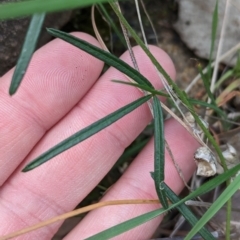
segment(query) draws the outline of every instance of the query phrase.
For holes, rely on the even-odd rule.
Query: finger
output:
[[[4,196],[6,206],[11,209],[15,205],[22,206],[16,210],[14,217],[8,209],[3,209],[2,214],[4,221],[0,221],[0,228],[6,228],[6,222],[12,221],[11,230],[8,226],[8,231],[26,226],[40,221],[40,219],[47,219],[74,208],[99,182],[111,168],[127,146],[134,140],[145,127],[152,117],[146,104],[143,106],[87,140],[56,157],[33,171],[25,173],[16,172],[7,182],[0,192],[0,197]],[[26,160],[25,164],[62,140],[99,119],[142,96],[142,93],[137,89],[124,85],[113,83],[109,80],[116,79],[126,79],[126,77],[115,69],[110,68],[94,85],[91,89],[69,114],[50,130],[34,149]],[[162,86],[154,67],[140,48],[136,46],[135,52],[141,72],[158,88]],[[175,74],[173,65],[170,59],[163,51],[156,47],[151,47],[152,52],[154,53],[159,61],[173,78]],[[36,240],[36,234],[43,239],[49,239],[56,230],[59,225],[56,225],[37,231],[34,236]],[[122,58],[129,63],[131,63],[129,54],[125,53]],[[15,194],[19,196],[16,200],[13,197],[13,189]],[[25,202],[31,200],[26,208]]]
[[[91,56],[71,45],[58,39],[56,39],[43,47],[35,53],[26,74],[20,87],[16,94],[10,98],[8,91],[10,83],[13,73],[13,69],[6,74],[0,81],[0,127],[1,131],[0,144],[0,187],[8,177],[23,160],[48,129],[49,129],[67,113],[84,95],[98,77],[102,69],[103,63]],[[75,35],[98,46],[98,42],[92,37],[83,33],[75,33]]]
[[[150,175],[153,170],[153,163],[154,145],[153,138],[138,156],[120,179],[106,194],[101,201],[128,199],[157,199],[154,183]],[[66,240],[75,239],[84,239],[108,228],[145,213],[160,208],[160,205],[147,204],[140,205],[136,204],[137,205],[126,205],[110,206],[95,210],[88,214],[74,230],[65,238]],[[195,168],[195,164],[193,160],[193,156],[194,152],[198,146],[198,144],[188,132],[178,123],[174,120],[168,120],[165,124],[165,137],[170,147],[175,160],[179,165],[186,180],[189,180]],[[161,221],[163,217],[159,217],[134,229],[116,237],[116,239],[150,239]],[[175,167],[173,162],[168,153],[166,153],[165,162],[165,181],[174,192],[179,193],[184,186],[184,184]]]

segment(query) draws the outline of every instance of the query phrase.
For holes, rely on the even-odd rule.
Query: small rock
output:
[[[204,58],[209,58],[210,48],[211,44],[212,22],[213,12],[216,4],[216,0],[201,1],[195,0],[178,0],[179,6],[179,17],[177,22],[174,27],[188,47],[194,51],[197,56]],[[222,50],[222,54],[228,51],[234,46],[239,43],[240,39],[240,16],[239,11],[240,3],[236,1],[232,1],[228,10],[229,12]],[[225,9],[225,1],[218,1],[218,28],[217,35],[215,43],[215,47],[213,56],[215,57],[220,35],[221,28]],[[230,58],[224,60],[223,62],[228,65],[234,65],[236,61],[236,57],[234,58],[230,57]]]

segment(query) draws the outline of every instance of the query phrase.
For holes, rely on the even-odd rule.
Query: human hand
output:
[[[111,68],[102,76],[98,79],[102,69],[103,63],[84,52],[59,39],[55,39],[35,53],[22,83],[17,93],[11,97],[7,95],[13,70],[9,71],[0,81],[0,186],[0,232],[1,236],[69,211],[75,207],[99,182],[111,168],[127,146],[133,141],[151,120],[151,114],[146,104],[80,144],[57,156],[52,160],[29,172],[25,173],[21,171],[26,164],[44,152],[69,136],[99,119],[142,96],[138,89],[124,85],[111,82],[112,78],[123,80],[127,78],[115,69]],[[107,192],[102,201],[121,199],[157,199],[153,181],[149,174],[153,169],[153,140],[151,140],[134,161],[115,185]],[[126,205],[105,207],[92,211],[81,222],[65,239],[83,239],[109,227],[152,210],[159,208],[159,205],[145,205]],[[177,162],[181,168],[186,179],[189,179],[195,167],[193,156],[198,144],[182,126],[172,119],[165,122],[165,137]],[[140,72],[148,78],[156,88],[163,88],[153,65],[139,47],[135,47],[134,51],[140,68]],[[122,235],[117,239],[147,239],[151,237],[162,218],[159,217]],[[184,186],[167,152],[166,151],[165,182],[178,194]],[[58,229],[61,223],[54,224],[19,237],[18,239],[50,239]],[[150,49],[160,63],[172,78],[175,78],[175,70],[172,62],[164,51],[151,45]],[[82,33],[73,34],[99,47],[97,41],[89,35]],[[121,58],[131,65],[129,54],[125,53]]]

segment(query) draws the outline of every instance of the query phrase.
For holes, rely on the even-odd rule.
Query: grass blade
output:
[[[74,134],[68,138],[64,140],[38,157],[28,164],[22,171],[25,172],[29,171],[33,169],[46,162],[57,155],[63,152],[79,143],[100,131],[113,123],[124,116],[143,104],[151,98],[151,95],[148,95],[137,100],[121,108],[116,111],[97,121],[85,128]]]
[[[193,226],[198,222],[198,220],[188,207],[184,204],[180,204],[182,205],[178,205],[177,208],[179,211],[189,223]],[[167,196],[173,204],[174,203],[180,202],[180,200],[176,194],[164,183],[163,183],[166,193]],[[215,239],[211,233],[204,227],[201,229],[199,229],[199,232],[203,239],[214,240],[216,240]],[[193,237],[195,234],[192,236]]]
[[[187,201],[187,200],[195,198],[200,195],[202,195],[210,191],[215,188],[219,185],[226,181],[231,177],[237,173],[240,169],[240,164],[238,164],[238,165],[229,170],[228,170],[222,174],[221,174],[216,177],[215,177],[207,182],[201,186],[196,190],[188,195],[188,196],[183,199],[183,201]]]
[[[199,64],[198,69],[198,70],[201,76],[202,80],[204,84],[204,86],[206,90],[208,96],[211,100],[211,103],[216,106],[217,106],[213,94],[210,89],[210,80],[209,76],[205,75],[202,70],[201,66]],[[211,72],[211,69],[210,70]]]
[[[218,22],[218,0],[217,0],[215,6],[213,14],[212,20],[211,43],[209,58],[209,62],[207,67],[207,71],[208,81],[209,82],[211,78],[212,70],[211,66],[212,58],[214,50],[215,43],[216,39],[217,30]]]
[[[107,0],[80,0],[82,1],[76,0],[50,0],[46,1],[38,0],[29,0],[27,1],[22,1],[11,3],[6,3],[0,4],[0,19],[6,19],[20,17],[31,15],[36,13],[61,11],[62,10],[67,10],[79,7],[89,6],[89,5],[103,2],[107,2]]]
[[[187,240],[191,240],[191,239],[207,222],[215,215],[217,211],[219,211],[222,207],[232,196],[240,187],[240,175],[234,179],[234,180],[223,192],[211,206],[198,222],[189,233],[185,239]]]
[[[112,238],[116,236],[134,228],[155,218],[166,211],[167,210],[162,209],[158,209],[147,213],[129,220],[112,227],[97,234],[86,239],[87,240],[91,240],[108,239]]]
[[[93,56],[103,61],[107,64],[114,67],[131,78],[138,83],[144,85],[146,85],[153,88],[152,84],[143,76],[137,71],[126,63],[110,53],[107,52],[99,48],[94,46],[83,40],[75,37],[74,36],[59,30],[49,28],[47,30],[51,35],[59,38],[87,52]]]
[[[195,105],[198,105],[203,106],[207,108],[209,108],[215,110],[218,114],[219,115],[225,118],[226,118],[226,117],[223,111],[217,106],[213,104],[205,102],[200,100],[189,98],[189,102],[190,102]]]
[[[40,13],[42,14],[34,14],[31,20],[25,39],[16,67],[13,75],[9,91],[9,94],[12,95],[16,92],[24,76],[32,56],[35,50],[36,46],[42,27],[45,17],[45,13]]]
[[[226,170],[226,165],[220,148],[212,136],[194,111],[194,109],[190,102],[189,103],[188,97],[184,91],[181,91],[177,85],[169,76],[159,63],[154,57],[149,50],[144,44],[139,37],[131,27],[126,20],[119,11],[115,4],[114,4],[110,2],[111,5],[116,14],[119,18],[122,23],[125,27],[130,33],[135,40],[141,47],[150,59],[154,65],[158,70],[164,77],[168,83],[168,84],[172,86],[173,90],[175,90],[176,94],[177,94],[179,99],[186,105],[188,109],[192,114],[197,123],[200,127],[215,149],[218,155],[224,170]]]
[[[124,26],[126,28],[137,43],[137,44],[141,46],[142,50],[143,50],[160,73],[161,73],[168,83],[168,84],[172,86],[178,96],[182,101],[184,103],[191,109],[192,109],[191,105],[189,106],[188,98],[187,98],[179,88],[176,83],[172,80],[168,74],[156,59],[145,44],[142,41],[138,35],[132,28],[128,23],[124,17],[121,13],[115,3],[110,2],[110,4],[116,14],[121,22]]]
[[[193,192],[191,193],[183,199],[178,201],[178,202],[169,206],[168,209],[159,209],[142,215],[134,218],[127,221],[114,226],[99,233],[93,236],[88,238],[88,240],[108,239],[116,236],[142,224],[174,208],[175,208],[181,204],[184,204],[185,201],[192,199],[213,189],[220,184],[224,182],[239,171],[240,169],[240,163],[239,165],[235,167],[212,179]],[[208,239],[215,239],[212,236]],[[176,198],[174,195],[174,199],[176,200]]]
[[[164,96],[165,97],[169,97],[169,95],[168,94],[157,90],[145,85],[141,85],[136,83],[123,81],[119,80],[112,80],[112,82],[120,83],[123,84],[133,86],[145,91],[146,91],[154,95]]]
[[[164,173],[165,159],[165,151],[164,130],[163,117],[161,105],[159,100],[155,95],[153,98],[153,102],[154,124],[154,169],[153,176],[155,184],[155,188],[159,199],[164,209],[168,208],[168,203],[164,188],[162,188],[162,184],[164,181],[165,177]]]
[[[122,44],[126,47],[127,47],[126,43],[119,29],[113,20],[110,15],[109,15],[107,10],[103,4],[100,3],[98,4],[99,8],[104,16],[106,20],[110,25],[111,27],[114,31],[120,40]]]

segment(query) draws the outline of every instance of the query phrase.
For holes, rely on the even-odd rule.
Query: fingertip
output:
[[[9,147],[5,146],[4,151],[0,152],[0,163],[2,167],[2,173],[0,177],[0,186],[11,175],[14,170],[29,153],[42,137],[44,133],[50,129],[72,109],[85,95],[98,79],[103,67],[103,62],[72,45],[60,39],[55,39],[50,42],[39,49],[34,53],[17,93],[12,97],[9,96],[9,87],[14,69],[11,70],[1,78],[0,85],[1,98],[0,99],[1,104],[0,115],[4,117],[0,123],[5,128],[8,133],[4,135],[3,142],[8,142]],[[101,46],[95,38],[85,33],[77,32],[72,32],[73,35],[99,47]]]

